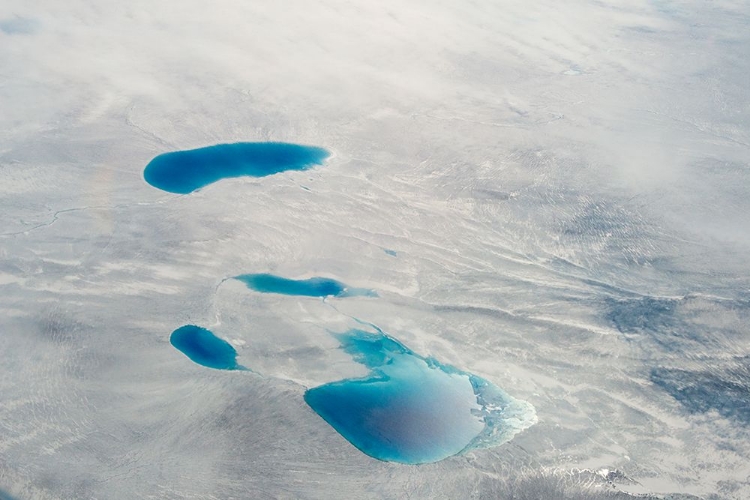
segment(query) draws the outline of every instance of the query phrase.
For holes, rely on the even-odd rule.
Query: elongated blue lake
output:
[[[154,158],[144,169],[144,179],[152,186],[170,193],[187,194],[222,179],[246,176],[255,177],[262,177],[290,170],[304,170],[323,163],[331,154],[323,148],[288,143],[270,142],[244,142],[216,145],[197,149],[165,153]]]
[[[308,405],[354,446],[368,455],[381,460],[412,464],[435,462],[469,449],[496,445],[506,441],[536,421],[534,409],[527,403],[513,399],[497,387],[481,378],[416,354],[397,341],[380,332],[375,333],[354,330],[336,335],[343,348],[354,360],[370,369],[370,374],[363,378],[343,380],[310,389],[304,395]]]
[[[197,364],[214,369],[232,370],[245,369],[241,366],[236,362],[237,352],[229,343],[217,337],[209,330],[193,325],[185,325],[174,331],[170,337],[170,343],[176,348]]]
[[[321,297],[333,296],[337,297],[356,296],[377,296],[373,290],[350,288],[343,283],[333,279],[317,277],[300,280],[287,279],[273,274],[247,274],[236,276],[235,279],[241,281],[249,288],[258,292],[300,296]]]

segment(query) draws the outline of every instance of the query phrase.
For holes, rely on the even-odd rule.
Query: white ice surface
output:
[[[711,380],[748,386],[750,303],[750,10],[746,1],[499,1],[495,2],[388,0],[379,2],[218,0],[209,2],[4,0],[0,5],[0,487],[16,498],[467,498],[539,498],[540,492],[590,486],[595,494],[608,487],[601,469],[621,471],[629,480],[612,480],[621,491],[750,498],[750,411],[729,417],[713,408],[695,413],[651,380],[654,368],[681,375],[687,385]],[[222,279],[251,271],[294,277],[321,275],[379,292],[381,298],[336,300],[341,312],[372,322],[417,352],[486,378],[536,408],[539,423],[504,445],[417,468],[379,462],[359,453],[302,402],[304,385],[357,370],[322,332],[335,318],[315,300],[264,297]],[[188,196],[167,195],[142,182],[142,168],[157,154],[225,141],[287,141],[326,147],[336,154],[324,167],[265,178],[224,180]],[[260,373],[276,370],[281,378],[214,371],[195,366],[168,344],[170,331],[188,322],[206,326],[239,343],[240,361],[258,360]]]

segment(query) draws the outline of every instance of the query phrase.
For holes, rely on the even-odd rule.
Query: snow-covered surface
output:
[[[747,2],[587,1],[271,1],[221,0],[201,2],[3,0],[0,17],[0,488],[15,498],[508,498],[586,498],[612,491],[750,498],[750,258],[750,16]],[[361,454],[305,405],[301,394],[313,383],[364,374],[326,333],[351,316],[374,323],[417,353],[481,376],[536,408],[538,423],[505,444],[418,467],[380,462]],[[283,141],[324,147],[334,153],[324,166],[307,171],[220,181],[188,196],[165,194],[142,181],[143,166],[160,153],[235,141]],[[378,292],[379,297],[330,301],[254,294],[230,277],[255,271],[295,277],[324,276]],[[196,366],[169,345],[169,333],[183,324],[203,325],[237,346],[239,362],[266,375],[215,371]]]

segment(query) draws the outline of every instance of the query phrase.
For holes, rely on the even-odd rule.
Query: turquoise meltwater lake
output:
[[[371,371],[365,378],[341,380],[310,389],[304,395],[307,404],[349,442],[364,453],[380,460],[411,464],[419,464],[439,461],[468,449],[488,446],[503,442],[520,430],[519,424],[525,428],[536,420],[534,409],[526,403],[515,400],[484,379],[443,364],[433,359],[420,356],[381,332],[371,333],[360,330],[352,330],[343,334],[336,334],[343,350]]]
[[[227,370],[245,369],[241,366],[236,362],[237,352],[229,343],[215,336],[210,330],[194,325],[185,325],[175,330],[170,337],[170,343],[195,363],[209,368]]]
[[[372,290],[357,288],[351,288],[339,281],[332,279],[319,277],[297,280],[264,273],[257,274],[245,274],[234,277],[245,284],[248,288],[261,293],[269,293],[298,296],[317,297],[330,297],[367,296],[374,297],[378,295]]]
[[[144,171],[144,180],[153,187],[172,193],[185,194],[193,192],[222,179],[247,176],[252,177],[263,177],[291,170],[305,170],[323,163],[330,155],[328,151],[319,147],[277,142],[242,142],[238,143],[220,144],[196,149],[171,152],[159,155],[149,162]]]

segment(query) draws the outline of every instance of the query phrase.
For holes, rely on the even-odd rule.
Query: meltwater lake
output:
[[[356,448],[375,459],[413,465],[436,462],[468,450],[499,445],[536,422],[535,409],[528,403],[512,398],[498,387],[482,378],[417,354],[376,327],[377,333],[356,329],[343,333],[333,333],[343,351],[370,371],[366,377],[340,380],[305,390],[304,399],[313,410]],[[215,336],[210,330],[194,325],[186,325],[174,330],[169,342],[196,364],[213,369],[253,371],[237,363],[237,352],[229,343]]]
[[[377,297],[376,291],[360,288],[351,288],[339,281],[328,278],[319,277],[297,280],[264,273],[257,274],[245,274],[234,277],[256,292],[298,296],[319,297],[323,298],[331,296],[336,297],[364,296]]]
[[[170,343],[195,363],[210,368],[228,370],[244,370],[242,366],[236,363],[237,352],[229,343],[215,336],[210,330],[194,325],[185,325],[174,331],[170,337]]]
[[[144,179],[150,185],[164,191],[180,194],[188,194],[222,179],[246,176],[253,177],[263,177],[291,170],[305,170],[323,163],[331,154],[323,148],[289,143],[273,142],[240,142],[238,143],[220,144],[196,149],[171,152],[159,155],[149,162],[144,171]]]
[[[407,464],[419,464],[435,462],[471,449],[498,445],[509,440],[517,433],[536,422],[535,411],[530,404],[512,398],[498,387],[479,377],[417,354],[373,325],[352,317],[358,323],[372,327],[375,333],[356,328],[345,333],[331,333],[339,341],[341,349],[369,371],[368,376],[331,382],[305,390],[304,399],[311,408],[357,449],[376,459]],[[286,143],[224,143],[192,150],[171,152],[157,156],[145,168],[144,179],[154,187],[171,193],[188,194],[222,179],[245,176],[262,177],[290,170],[304,170],[323,163],[330,154],[322,148]],[[316,298],[377,297],[375,290],[351,287],[340,281],[325,277],[294,279],[267,273],[251,273],[232,277],[257,293]],[[233,346],[207,329],[194,325],[186,325],[172,331],[170,344],[196,364],[212,369],[253,371],[237,363],[238,354]],[[395,250],[383,249],[388,256],[397,257]]]
[[[380,460],[411,464],[436,462],[469,449],[501,444],[536,421],[534,409],[527,403],[513,399],[496,386],[481,378],[417,354],[383,332],[373,333],[355,329],[343,334],[335,334],[345,352],[370,370],[369,376],[330,383],[307,390],[304,397],[310,407],[354,446],[366,454]]]

